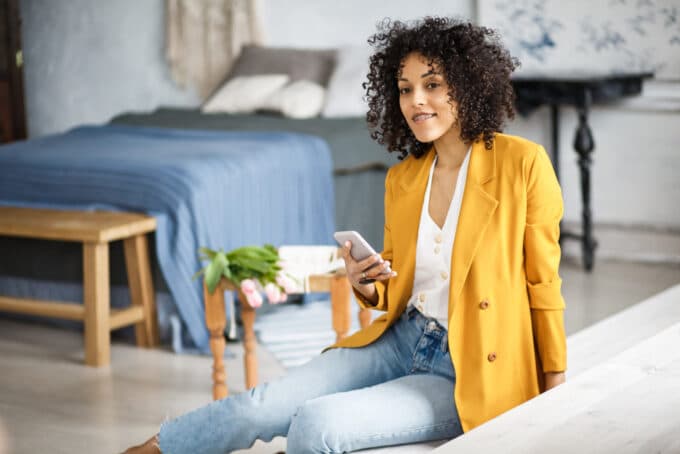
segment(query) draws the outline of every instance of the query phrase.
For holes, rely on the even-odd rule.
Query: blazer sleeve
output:
[[[384,260],[393,261],[392,241],[391,232],[391,210],[393,197],[392,188],[392,168],[387,173],[385,180],[384,211],[385,209],[384,240],[383,250],[380,255]],[[389,280],[384,282],[378,281],[375,283],[378,296],[378,302],[374,305],[367,300],[353,287],[353,291],[359,305],[363,308],[384,311],[388,311],[387,289],[389,284]]]
[[[560,372],[566,370],[566,341],[563,317],[565,305],[561,292],[561,280],[558,273],[561,254],[559,242],[559,223],[563,214],[563,201],[560,187],[550,160],[545,150],[539,146],[534,158],[529,160],[526,172],[527,190],[527,212],[524,245],[524,261],[534,337],[543,372]]]

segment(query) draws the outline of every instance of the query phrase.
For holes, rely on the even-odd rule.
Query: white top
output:
[[[467,175],[470,153],[469,148],[460,169],[453,196],[444,225],[441,230],[429,215],[429,202],[434,169],[437,161],[436,157],[431,167],[421,212],[416,251],[416,260],[413,292],[409,304],[413,305],[426,316],[435,318],[448,330],[448,312],[451,259]]]

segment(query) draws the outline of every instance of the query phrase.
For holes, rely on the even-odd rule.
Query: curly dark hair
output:
[[[486,148],[490,150],[495,132],[500,132],[506,120],[514,118],[514,93],[509,76],[519,65],[518,60],[512,57],[500,42],[499,36],[492,29],[449,18],[426,17],[411,24],[385,19],[378,27],[378,32],[368,39],[368,43],[375,48],[370,60],[368,82],[363,83],[369,108],[367,119],[372,138],[382,145],[386,145],[389,152],[399,151],[401,160],[410,154],[419,159],[432,145],[420,142],[414,136],[401,112],[397,80],[405,57],[413,52],[417,52],[439,67],[447,81],[451,99],[457,102],[462,141],[470,143],[481,137],[484,141]]]

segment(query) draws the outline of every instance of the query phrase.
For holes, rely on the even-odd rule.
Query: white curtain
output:
[[[262,38],[258,0],[166,0],[166,57],[170,66],[172,75],[176,82],[182,86],[193,86],[204,100],[226,76],[244,44],[262,44]]]

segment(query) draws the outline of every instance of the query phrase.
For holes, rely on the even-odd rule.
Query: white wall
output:
[[[680,111],[655,111],[641,108],[608,106],[594,108],[589,119],[595,142],[595,149],[592,154],[591,181],[591,200],[595,222],[632,226],[649,226],[680,231]],[[561,182],[565,204],[565,219],[569,221],[581,221],[581,206],[580,177],[577,162],[577,156],[572,147],[577,118],[574,108],[561,109],[560,135],[560,158]],[[518,117],[507,129],[508,133],[521,135],[542,144],[549,150],[551,143],[549,132],[549,113],[546,107],[537,111],[527,118]]]
[[[21,0],[25,62],[26,99],[30,135],[34,137],[63,130],[82,123],[105,122],[117,113],[133,110],[150,110],[161,105],[197,106],[199,101],[195,93],[178,88],[171,79],[163,54],[164,38],[163,0],[95,0],[52,1],[48,0]],[[595,222],[663,227],[680,231],[680,110],[656,112],[625,107],[597,107],[591,117],[596,144],[593,160],[592,190]],[[282,46],[333,47],[349,44],[361,45],[374,32],[376,22],[387,16],[397,19],[408,19],[430,14],[453,15],[470,18],[475,16],[475,0],[384,1],[372,0],[260,0],[266,43]],[[571,148],[576,118],[572,109],[565,109],[561,123],[562,181],[565,203],[565,219],[580,220],[580,188],[575,156]],[[547,111],[539,110],[527,119],[519,118],[508,128],[508,132],[520,134],[549,146]]]
[[[474,17],[474,0],[468,0],[318,0],[260,0],[264,33],[266,42],[282,46],[293,46],[317,48],[364,44],[369,36],[375,32],[377,22],[387,17],[392,19],[407,20],[429,15],[446,15],[469,19]]]

